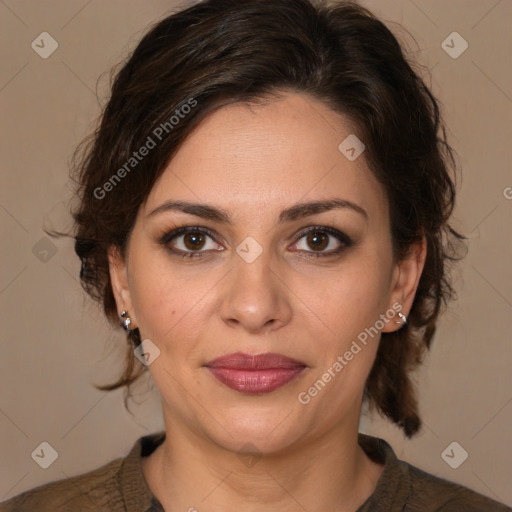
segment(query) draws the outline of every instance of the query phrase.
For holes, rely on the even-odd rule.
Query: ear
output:
[[[398,312],[400,311],[406,316],[408,316],[412,306],[420,278],[424,267],[427,251],[427,245],[425,235],[421,240],[412,245],[408,253],[404,259],[396,263],[393,274],[393,279],[388,308],[396,311],[396,315],[391,321],[387,322],[381,332],[392,332],[397,330],[402,326],[396,321],[399,321]],[[397,308],[399,303],[402,309]]]
[[[125,259],[121,254],[118,247],[110,246],[108,252],[109,270],[112,288],[118,311],[118,315],[120,316],[121,311],[126,310],[131,320],[131,329],[135,328],[138,324],[136,320],[135,313],[132,302],[128,278],[128,271]]]

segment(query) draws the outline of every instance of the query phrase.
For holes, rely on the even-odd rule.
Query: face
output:
[[[162,396],[165,421],[173,429],[236,451],[249,441],[263,453],[274,453],[320,439],[328,433],[357,429],[365,381],[373,363],[382,331],[389,332],[399,328],[397,310],[409,312],[425,258],[423,245],[403,262],[393,261],[388,204],[384,189],[366,166],[364,153],[351,162],[337,147],[353,132],[347,120],[311,96],[290,93],[259,106],[235,104],[212,113],[185,141],[140,208],[123,260],[113,249],[110,253],[112,283],[119,311],[126,308],[143,339],[149,339],[161,353],[148,368]]]

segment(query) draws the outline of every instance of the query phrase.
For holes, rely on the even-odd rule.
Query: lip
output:
[[[212,360],[204,365],[212,374],[215,378],[228,387],[242,393],[251,394],[262,394],[272,392],[298,377],[307,367],[304,363],[277,353],[266,353],[254,355],[242,353],[233,353]]]

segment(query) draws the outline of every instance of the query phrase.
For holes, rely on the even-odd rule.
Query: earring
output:
[[[407,318],[402,312],[398,312],[398,315],[401,320],[402,321],[396,321],[397,324],[401,324],[403,326],[407,324]]]
[[[120,324],[126,331],[130,331],[129,327],[131,323],[131,319],[128,315],[128,314],[126,310],[123,310],[120,315],[122,320],[121,319]]]

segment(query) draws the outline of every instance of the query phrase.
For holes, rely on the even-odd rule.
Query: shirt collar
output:
[[[144,436],[138,439],[124,460],[120,470],[120,490],[125,503],[126,512],[165,512],[159,501],[152,494],[145,479],[142,469],[141,458],[150,455],[165,439],[165,430],[151,435]]]
[[[385,440],[361,433],[358,433],[358,442],[370,459],[376,462],[384,463],[384,468],[378,480],[374,491],[370,497],[358,508],[356,512],[387,512],[390,510],[402,510],[406,503],[411,490],[411,485],[408,465],[397,458],[392,448]]]
[[[385,512],[391,510],[401,510],[407,501],[411,486],[409,477],[408,466],[397,458],[392,448],[385,440],[365,434],[358,433],[358,442],[365,452],[373,461],[384,464],[384,468],[379,478],[374,492],[355,512]],[[163,507],[149,489],[142,470],[141,458],[150,455],[165,439],[165,430],[138,439],[124,460],[120,469],[119,484],[127,512],[164,512]]]

